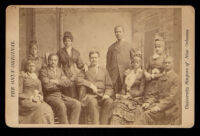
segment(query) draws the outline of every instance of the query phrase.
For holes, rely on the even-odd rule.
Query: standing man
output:
[[[39,77],[42,83],[43,91],[44,95],[44,99],[52,108],[54,112],[59,119],[59,122],[62,124],[69,124],[67,123],[74,124],[78,124],[79,122],[79,118],[81,109],[81,105],[79,101],[75,99],[69,97],[62,94],[62,91],[69,87],[71,85],[71,81],[65,75],[61,68],[60,68],[57,66],[58,62],[58,56],[55,54],[50,54],[48,58],[48,66],[42,68],[40,71]],[[68,119],[67,113],[70,113],[70,115]],[[68,120],[69,118],[69,122]]]
[[[107,62],[106,66],[108,71],[111,78],[115,93],[121,93],[123,82],[124,78],[123,80],[124,71],[129,68],[131,60],[131,55],[133,55],[134,51],[131,47],[124,39],[124,28],[121,26],[116,26],[114,29],[115,35],[117,39],[117,41],[110,46],[107,53]]]
[[[158,86],[159,90],[158,94],[157,95],[156,94],[154,99],[151,98],[153,97],[149,95],[145,96],[145,100],[142,106],[145,111],[145,117],[147,124],[156,125],[165,125],[163,124],[179,125],[180,123],[181,118],[180,117],[180,106],[181,108],[180,102],[181,98],[180,96],[179,85],[180,87],[179,79],[178,75],[174,72],[173,68],[174,64],[173,58],[168,56],[164,60],[164,73],[162,77],[160,77]]]
[[[89,54],[90,61],[91,63],[89,67],[88,66],[88,71],[81,75],[81,73],[77,79],[77,84],[81,85],[86,88],[79,89],[81,90],[80,95],[80,101],[82,101],[82,105],[86,107],[87,108],[88,118],[87,123],[90,124],[108,124],[112,113],[111,111],[112,109],[112,105],[113,101],[111,98],[112,94],[113,96],[113,91],[112,82],[106,69],[99,66],[99,55],[100,55],[98,51],[91,51]],[[85,93],[81,92],[85,91]]]

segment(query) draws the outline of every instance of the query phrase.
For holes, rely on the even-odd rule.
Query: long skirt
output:
[[[118,100],[117,98],[114,103],[113,115],[112,116],[110,124],[115,125],[143,125],[145,124],[145,120],[144,116],[143,111],[140,104],[137,101],[125,99]]]
[[[41,103],[35,103],[24,100],[22,104],[19,105],[19,123],[22,124],[53,124],[54,122],[54,115],[52,110],[50,106],[46,103],[45,102]]]

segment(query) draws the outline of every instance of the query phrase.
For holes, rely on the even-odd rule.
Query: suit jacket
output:
[[[92,89],[91,91],[90,88],[89,88],[92,82],[95,86],[96,86],[98,90],[98,93],[101,97],[104,94],[111,96],[113,95],[113,91],[112,82],[106,69],[101,67],[98,67],[98,71],[97,74],[94,68],[89,66],[88,69],[88,71],[83,74],[84,73],[80,73],[76,81],[78,85],[82,85],[87,87],[87,93],[92,93]]]
[[[114,85],[118,77],[119,75],[123,83],[123,75],[125,70],[129,68],[131,60],[131,55],[133,55],[133,51],[134,51],[131,47],[126,41],[122,41],[121,43],[117,42],[113,43],[109,48],[107,54],[107,60],[106,67],[108,71],[112,81],[113,85]]]
[[[75,74],[77,74],[77,70],[74,66],[75,63],[77,65],[75,66],[79,69],[81,69],[85,66],[84,65],[80,57],[80,54],[76,49],[72,48],[71,51],[71,55],[70,57],[66,50],[67,49],[63,48],[61,49],[57,52],[57,54],[59,58],[59,65],[62,66],[63,70],[66,75],[66,76],[70,78],[71,77]]]
[[[164,76],[160,78],[159,86],[160,92],[158,96],[159,96],[158,103],[155,105],[159,106],[160,110],[165,112],[167,116],[170,115],[170,116],[172,115],[178,114],[178,113],[180,109],[179,101],[181,100],[180,93],[180,85],[178,75],[173,71],[171,71],[171,72]],[[177,116],[179,115],[175,115]]]
[[[56,73],[51,69],[49,69],[51,68],[47,66],[45,67],[44,67],[40,70],[39,77],[41,81],[42,85],[42,89],[43,89],[44,96],[50,95],[57,96],[61,96],[61,91],[65,88],[69,86],[70,86],[71,82],[65,75],[61,68],[56,68]],[[54,83],[50,82],[51,78],[52,79],[58,80],[59,84],[57,85]]]

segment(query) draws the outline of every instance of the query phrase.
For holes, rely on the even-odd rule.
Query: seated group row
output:
[[[123,38],[124,29],[121,25],[114,28],[117,41],[109,47],[107,54],[107,60],[106,68],[99,66],[100,53],[96,50],[89,51],[89,65],[84,64],[80,57],[80,53],[72,47],[73,39],[71,32],[65,32],[63,39],[65,47],[60,49],[57,53],[51,53],[45,63],[44,59],[38,56],[38,44],[35,40],[30,42],[30,53],[28,57],[22,61],[22,70],[19,77],[19,123],[24,124],[54,124],[56,117],[59,124],[97,124],[128,125],[133,125],[180,124],[181,120],[180,105],[180,92],[178,75],[173,71],[173,57],[164,55],[164,40],[160,37],[155,37],[155,52],[150,59],[147,69],[142,67],[142,55],[140,51],[132,49],[128,43]]]

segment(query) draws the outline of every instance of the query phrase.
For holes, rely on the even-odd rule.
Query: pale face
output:
[[[123,38],[124,32],[122,27],[119,27],[115,28],[115,35],[118,40],[121,40]]]
[[[38,50],[37,45],[33,45],[30,50],[30,54],[34,56],[36,56],[38,54]]]
[[[169,71],[173,69],[173,59],[171,58],[166,58],[164,61],[164,65],[165,71]]]
[[[159,55],[163,54],[164,48],[163,42],[157,41],[155,41],[155,52]]]
[[[66,37],[67,38],[64,38],[63,42],[66,48],[68,48],[72,46],[72,43],[71,39]]]
[[[97,53],[93,53],[95,54],[91,54],[90,59],[91,65],[93,66],[97,66],[99,61],[99,57]]]
[[[27,66],[27,72],[32,73],[34,73],[36,68],[35,69],[35,65],[31,64],[30,64],[28,65]]]
[[[49,60],[49,65],[52,67],[57,67],[58,62],[58,58],[55,54],[53,57],[52,55],[50,59]]]

